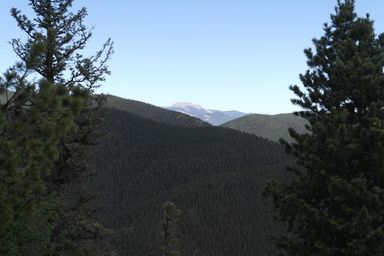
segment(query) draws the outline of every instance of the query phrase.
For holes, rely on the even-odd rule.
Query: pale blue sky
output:
[[[115,43],[115,53],[110,63],[111,74],[101,91],[123,97],[142,101],[161,106],[170,105],[178,101],[189,101],[208,108],[225,110],[234,109],[246,112],[265,113],[274,113],[289,112],[295,109],[289,101],[293,96],[288,89],[289,85],[299,83],[298,75],[307,69],[303,49],[311,46],[311,39],[322,35],[322,24],[329,21],[329,15],[334,12],[335,0],[262,0],[92,0],[75,0],[75,9],[81,6],[87,7],[89,14],[86,24],[95,26],[93,39],[89,43],[88,51],[94,52],[108,37],[112,37]],[[2,29],[0,40],[0,71],[4,71],[7,67],[15,62],[16,58],[7,42],[12,38],[22,36],[9,14],[9,10],[12,6],[28,11],[27,0],[0,0],[0,22]],[[384,32],[384,1],[376,0],[357,0],[357,12],[361,15],[369,14],[376,21],[376,33]]]

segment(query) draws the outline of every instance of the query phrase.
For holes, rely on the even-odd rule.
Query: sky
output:
[[[229,110],[235,109],[243,112],[273,114],[290,112],[299,109],[289,101],[295,96],[287,88],[294,83],[300,85],[299,74],[304,73],[307,68],[303,49],[313,46],[311,40],[322,35],[324,22],[329,22],[331,13],[334,13],[335,0],[187,0],[74,0],[73,11],[86,6],[89,15],[86,20],[86,25],[94,27],[93,35],[85,52],[90,54],[98,50],[109,37],[114,40],[115,52],[109,64],[112,73],[98,92],[107,93],[125,98],[142,101],[159,106],[167,106],[180,101],[196,103],[210,109]],[[27,15],[32,15],[27,0],[0,0],[0,22],[2,29],[0,40],[0,72],[4,71],[17,60],[8,42],[13,38],[24,38],[9,13],[10,7],[16,7]],[[384,32],[384,0],[357,0],[356,11],[361,17],[368,13],[375,22],[376,33]]]

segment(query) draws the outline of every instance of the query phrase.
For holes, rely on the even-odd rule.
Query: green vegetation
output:
[[[182,255],[253,255],[275,255],[275,250],[269,239],[269,234],[279,234],[280,228],[272,219],[272,212],[267,201],[259,194],[269,178],[285,179],[289,176],[280,176],[288,160],[281,145],[252,135],[225,128],[209,126],[205,127],[190,127],[169,125],[144,118],[125,111],[107,108],[101,130],[108,135],[95,147],[90,156],[91,168],[98,171],[92,179],[89,191],[99,191],[99,207],[95,215],[98,221],[107,227],[116,231],[111,241],[120,249],[122,255],[158,255],[160,251],[158,229],[161,218],[161,209],[164,202],[174,201],[182,212],[178,226],[180,245]]]
[[[4,92],[11,89],[15,92],[9,97],[4,93],[5,103],[1,105],[0,120],[0,217],[0,255],[50,255],[56,251],[57,243],[52,241],[58,218],[59,211],[54,201],[54,196],[50,191],[45,181],[49,176],[59,153],[56,146],[62,136],[67,133],[72,126],[74,117],[79,113],[83,98],[80,91],[73,89],[71,97],[65,86],[55,85],[43,79],[39,84],[39,90],[34,89],[36,85],[28,82],[24,76],[26,67],[21,65],[10,69],[5,75],[5,79],[0,81],[0,89]],[[37,56],[36,52],[31,52],[31,55]]]
[[[384,218],[383,214],[384,202],[383,156],[384,152],[384,75],[382,69],[384,65],[384,34],[375,36],[373,22],[368,16],[363,18],[358,17],[354,10],[354,0],[338,1],[335,14],[330,25],[324,24],[324,35],[319,39],[314,39],[315,53],[310,49],[305,50],[309,70],[300,77],[306,91],[296,86],[290,87],[297,97],[291,101],[307,111],[300,113],[311,125],[310,134],[300,135],[291,130],[295,143],[287,146],[288,152],[296,156],[298,167],[288,168],[298,176],[289,183],[270,183],[268,190],[278,211],[280,220],[288,224],[288,234],[276,240],[278,247],[288,255],[330,255],[339,256],[384,255]]]
[[[160,234],[161,244],[161,249],[164,256],[180,256],[179,242],[177,236],[177,226],[180,214],[180,211],[174,203],[170,202],[166,202],[163,206],[164,211],[161,223],[161,230]]]
[[[106,107],[120,110],[135,114],[151,120],[157,121],[163,123],[174,125],[189,126],[210,126],[210,124],[205,122],[201,120],[179,112],[167,110],[166,109],[149,104],[137,101],[125,99],[119,97],[113,96],[109,96],[106,105]]]
[[[279,141],[281,138],[287,141],[293,141],[288,131],[289,128],[292,128],[299,133],[303,133],[307,132],[305,126],[308,122],[306,120],[300,117],[293,114],[264,115],[260,114],[251,114],[239,118],[223,124],[221,126],[241,131],[252,134],[275,141]]]
[[[109,39],[100,51],[94,56],[86,58],[81,53],[92,33],[83,24],[87,14],[84,8],[75,13],[71,13],[72,0],[29,0],[29,5],[36,16],[32,20],[14,8],[10,11],[18,26],[26,35],[26,41],[15,39],[11,40],[11,44],[20,61],[6,72],[0,82],[1,103],[0,126],[0,251],[0,255],[103,255],[104,251],[102,246],[96,247],[95,239],[101,232],[101,226],[91,221],[78,205],[74,206],[63,200],[63,186],[76,179],[80,171],[84,171],[85,163],[83,158],[86,146],[90,143],[93,129],[98,122],[99,116],[92,97],[93,91],[109,72],[106,63],[112,52],[112,44]]]
[[[30,19],[14,8],[11,12],[21,30],[26,33],[26,42],[16,39],[10,41],[20,61],[10,68],[0,80],[0,255],[12,256],[159,255],[239,255],[243,256],[266,255],[285,255],[313,255],[352,256],[384,254],[384,127],[384,34],[375,35],[370,17],[360,18],[355,13],[353,0],[339,1],[331,25],[324,25],[324,36],[313,40],[316,50],[305,49],[309,70],[300,77],[305,90],[293,85],[291,89],[298,97],[291,102],[303,108],[299,117],[289,114],[271,116],[250,115],[216,127],[192,117],[143,103],[110,96],[107,103],[103,95],[95,95],[94,91],[109,73],[107,62],[114,50],[109,39],[93,57],[83,57],[82,52],[92,34],[83,24],[87,13],[84,8],[75,13],[71,12],[73,0],[28,0],[29,4],[37,17]],[[289,154],[285,154],[283,146],[275,142],[281,138]],[[275,209],[280,223],[273,218]],[[271,241],[270,236],[275,237],[276,248]],[[263,190],[270,198],[263,197]]]

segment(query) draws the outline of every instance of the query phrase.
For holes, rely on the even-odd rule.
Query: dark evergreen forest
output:
[[[100,130],[107,135],[91,151],[90,162],[96,174],[91,181],[91,189],[99,193],[98,208],[95,217],[105,226],[114,230],[113,243],[120,248],[121,255],[159,255],[159,227],[162,204],[169,200],[175,202],[181,211],[179,235],[183,255],[276,255],[269,235],[278,233],[280,229],[273,221],[269,205],[261,195],[261,191],[269,178],[281,178],[283,167],[289,160],[279,144],[248,134],[220,127],[186,127],[182,125],[169,125],[144,118],[134,114],[114,108],[107,108],[105,114],[105,120]]]
[[[138,115],[145,118],[167,124],[181,126],[210,126],[210,124],[199,119],[180,112],[173,111],[169,110],[143,102],[132,100],[110,95],[106,103],[106,107],[120,110]]]
[[[112,39],[107,39],[96,54],[88,57],[81,54],[92,34],[92,30],[83,24],[88,11],[84,8],[72,13],[72,0],[28,0],[28,4],[36,16],[30,19],[15,7],[10,10],[12,16],[26,36],[25,41],[13,38],[10,43],[19,60],[0,77],[0,255],[17,256],[245,256],[265,255],[378,256],[384,255],[384,80],[384,34],[376,34],[370,16],[358,17],[354,0],[338,1],[330,23],[324,23],[324,36],[313,40],[314,48],[304,49],[308,70],[299,76],[303,86],[293,85],[289,89],[297,96],[290,101],[301,108],[299,126],[296,130],[297,118],[291,114],[274,116],[253,115],[230,123],[230,128],[212,126],[196,118],[145,103],[97,94],[96,90],[110,73],[107,63],[114,51]],[[280,144],[273,141],[281,137]]]

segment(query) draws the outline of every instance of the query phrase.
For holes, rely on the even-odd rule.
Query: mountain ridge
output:
[[[219,110],[207,109],[199,105],[188,102],[176,102],[170,106],[164,107],[164,108],[186,114],[200,119],[213,125],[218,125],[246,115],[248,114],[235,110],[231,110],[225,111]]]
[[[304,127],[308,122],[304,119],[292,113],[285,113],[281,114],[272,115],[258,114],[252,114],[241,117],[222,124],[221,126],[224,127],[237,130],[255,135],[272,140],[277,142],[281,138],[288,142],[292,142],[292,139],[289,134],[288,129],[292,128],[299,133],[305,133],[309,131]]]
[[[138,115],[151,120],[173,125],[190,126],[210,126],[210,124],[202,120],[192,116],[180,112],[168,110],[151,104],[139,101],[124,98],[112,95],[108,95],[107,100],[105,106],[107,108],[120,110],[134,114]]]
[[[236,255],[234,249],[241,250],[241,255],[278,255],[268,237],[280,233],[281,227],[275,224],[271,215],[272,211],[267,202],[260,194],[268,179],[273,178],[284,179],[286,175],[283,171],[287,159],[281,146],[266,139],[222,127],[210,126],[191,126],[168,124],[150,119],[133,113],[112,107],[106,107],[105,121],[100,127],[100,132],[108,135],[94,147],[90,155],[91,168],[96,172],[90,180],[89,191],[98,192],[100,209],[94,217],[108,228],[116,229],[119,235],[111,241],[127,255],[154,256],[153,252],[158,250],[158,229],[162,204],[167,201],[174,201],[182,211],[179,227],[181,244],[187,255],[191,255],[198,250],[200,256],[221,255]]]

